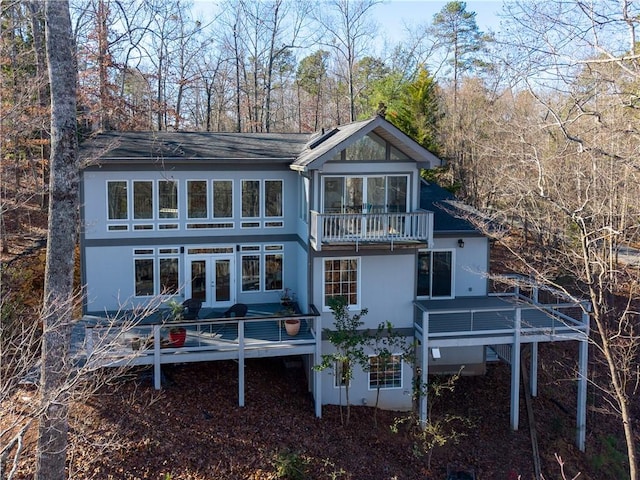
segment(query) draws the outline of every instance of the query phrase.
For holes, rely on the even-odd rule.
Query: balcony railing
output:
[[[323,214],[311,210],[311,242],[314,249],[320,252],[322,245],[333,244],[386,243],[392,244],[403,242],[426,242],[430,248],[433,244],[433,213],[428,211],[416,212],[386,213],[340,213]]]

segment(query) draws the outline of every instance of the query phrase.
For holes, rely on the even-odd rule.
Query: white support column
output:
[[[245,400],[244,396],[245,390],[245,354],[244,325],[245,321],[238,321],[238,381],[239,388],[238,395],[239,406],[244,408],[245,404]]]
[[[520,338],[521,324],[521,309],[517,308],[515,311],[514,326],[514,341],[512,349],[511,362],[511,393],[510,416],[511,428],[518,431],[519,421],[519,384],[520,372],[521,350]]]
[[[419,412],[420,420],[423,425],[426,423],[427,419],[428,405],[427,390],[422,391],[427,384],[428,380],[428,353],[429,349],[428,340],[428,324],[429,316],[428,312],[423,312],[422,321],[422,345],[421,356],[422,370],[420,376],[420,387],[421,393],[419,403]]]
[[[317,418],[322,418],[322,372],[315,369],[313,369],[314,392],[315,408],[315,414]],[[316,343],[315,344],[315,352],[313,357],[314,365],[319,365],[323,359],[321,358],[322,344],[321,317],[317,315],[314,319],[314,330]]]
[[[153,335],[154,357],[154,387],[157,391],[161,389],[161,364],[160,362],[161,344],[160,325],[153,325]]]
[[[538,365],[538,342],[534,342],[531,344],[530,373],[530,389],[532,397],[537,397],[537,387]]]
[[[586,431],[586,414],[587,392],[588,381],[587,377],[588,373],[588,353],[589,331],[589,314],[585,312],[583,315],[583,323],[586,327],[585,332],[585,338],[580,341],[579,350],[579,363],[578,382],[576,423],[577,421],[576,434],[576,445],[582,453],[585,451]]]

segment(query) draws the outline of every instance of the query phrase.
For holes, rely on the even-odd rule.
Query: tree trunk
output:
[[[48,0],[45,5],[47,55],[51,88],[51,164],[48,239],[45,274],[43,310],[43,332],[41,374],[41,405],[36,464],[36,480],[61,480],[66,478],[65,472],[68,426],[68,382],[70,371],[68,356],[73,305],[73,278],[75,249],[78,219],[78,188],[79,178],[77,152],[76,101],[77,74],[74,62],[74,52],[68,0]]]

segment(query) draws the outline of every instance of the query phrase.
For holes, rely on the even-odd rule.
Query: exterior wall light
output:
[[[464,240],[462,239],[458,239],[458,247],[460,248],[464,248]]]

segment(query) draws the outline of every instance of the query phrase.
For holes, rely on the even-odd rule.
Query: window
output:
[[[260,180],[242,180],[242,217],[247,218],[254,218],[260,216]]]
[[[154,258],[145,258],[143,259],[135,259],[135,296],[152,296],[154,293]]]
[[[265,217],[283,217],[283,184],[282,180],[265,180]]]
[[[260,291],[260,255],[242,255],[242,292],[253,291]]]
[[[308,223],[309,215],[309,202],[310,180],[307,178],[301,176],[300,193],[300,202],[301,200],[300,209],[300,218],[306,223]]]
[[[198,181],[191,180],[193,181],[187,181],[187,212],[188,218],[208,218],[207,205],[207,181],[196,180]]]
[[[417,280],[417,296],[430,297],[434,298],[439,297],[452,297],[453,276],[453,255],[452,251],[422,251],[418,253]]]
[[[133,181],[133,218],[137,220],[140,219],[153,219],[153,181]]]
[[[160,258],[159,261],[160,289],[160,294],[165,295],[173,295],[179,292],[179,262],[178,258]]]
[[[158,249],[158,256],[155,255],[154,249],[134,249],[134,256],[139,257],[134,259],[135,280],[135,296],[140,297],[158,295],[174,295],[179,293],[180,287],[179,273],[180,271],[179,265],[178,248],[173,247],[171,248],[162,248]]]
[[[352,307],[358,307],[359,303],[359,294],[358,290],[359,280],[359,258],[343,258],[341,259],[326,259],[324,262],[324,306],[328,307],[330,298],[342,296],[347,299],[347,304]]]
[[[408,175],[395,175],[393,176],[362,176],[324,177],[323,192],[323,201],[324,213],[392,213],[408,211]]]
[[[349,363],[346,359],[345,361],[337,361],[334,366],[334,370],[335,374],[334,379],[334,387],[338,388],[346,386],[349,382]]]
[[[369,389],[381,389],[402,388],[402,359],[400,355],[393,355],[389,357],[387,356],[382,357],[378,356],[373,356],[369,358]]]
[[[356,141],[353,145],[349,146],[345,151],[345,160],[386,160],[386,142],[375,134],[370,134]]]
[[[283,257],[282,253],[270,253],[265,255],[265,290],[283,290],[283,285],[282,277],[283,271]]]
[[[231,218],[233,215],[233,189],[231,180],[213,180],[213,218]]]
[[[117,220],[128,219],[127,187],[127,181],[107,181],[108,199],[108,220]]]
[[[158,203],[159,209],[159,213],[158,217],[162,219],[167,218],[178,218],[178,187],[176,181],[167,181],[163,180],[158,182],[158,191],[159,199]]]

